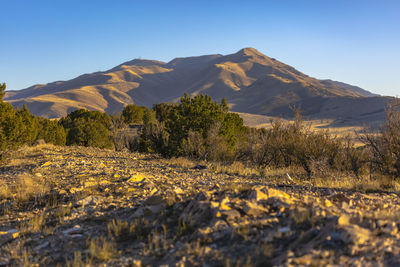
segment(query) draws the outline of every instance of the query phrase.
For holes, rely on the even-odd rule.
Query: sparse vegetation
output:
[[[66,145],[72,145],[89,146],[103,148],[112,148],[112,143],[110,135],[111,123],[111,119],[109,115],[96,111],[90,111],[81,109],[70,113],[65,117],[60,120],[61,125],[65,128],[67,133],[66,140]]]

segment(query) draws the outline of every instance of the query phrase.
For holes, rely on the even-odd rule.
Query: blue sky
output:
[[[112,1],[92,0],[0,0],[0,82],[6,82],[10,90],[22,89],[34,84],[70,79],[82,74],[109,69],[121,63],[138,57],[166,61],[178,57],[217,53],[224,54],[234,53],[244,47],[253,47],[266,54],[294,67],[308,75],[323,79],[328,78],[360,86],[376,93],[387,95],[400,95],[400,1],[316,0],[234,1],[155,1],[116,0]]]

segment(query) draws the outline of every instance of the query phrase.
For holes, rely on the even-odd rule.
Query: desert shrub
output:
[[[65,145],[66,143],[66,133],[64,127],[56,120],[51,120],[39,117],[38,119],[39,125],[39,127],[37,139],[42,139],[47,143],[51,143],[55,145]]]
[[[262,168],[270,167],[271,168],[286,168],[290,166],[299,166],[303,168],[309,178],[316,174],[320,174],[330,169],[338,168],[339,154],[342,149],[341,140],[330,136],[327,132],[316,132],[311,130],[310,126],[305,124],[298,112],[293,123],[285,122],[279,119],[272,121],[270,129],[247,129],[244,140],[240,147],[238,155],[238,159],[246,161]]]
[[[155,110],[151,109],[147,109],[144,111],[143,118],[143,124],[146,125],[153,123],[155,123],[157,119],[156,117],[156,113]]]
[[[5,95],[6,84],[5,83],[1,83],[3,84],[0,84],[0,102],[4,101],[3,100],[3,98]]]
[[[143,130],[141,143],[141,147],[143,151],[160,153],[168,157],[190,156],[192,157],[212,159],[221,157],[212,152],[216,149],[224,147],[224,159],[235,150],[240,135],[244,133],[243,120],[236,114],[232,114],[228,112],[228,107],[225,101],[220,104],[212,101],[211,97],[204,95],[198,95],[192,98],[186,94],[181,99],[180,103],[176,105],[163,103],[155,105],[153,108],[157,121],[146,123]],[[218,124],[218,131],[209,131]],[[218,144],[214,144],[218,138]],[[200,142],[196,146],[194,142]],[[213,132],[213,137],[209,136]]]
[[[386,111],[386,116],[384,124],[377,135],[369,134],[364,136],[363,140],[368,147],[371,153],[371,163],[376,171],[394,178],[400,178],[400,102],[397,98],[394,102],[389,105]]]
[[[152,111],[153,109],[156,115],[156,120],[161,121],[159,122],[164,122],[168,120],[170,116],[170,112],[175,109],[177,105],[176,104],[168,103],[158,103],[153,106]]]
[[[159,153],[163,155],[169,155],[168,148],[169,133],[166,131],[164,122],[157,121],[155,122],[144,125],[140,138],[138,149],[139,151],[149,153]]]
[[[33,144],[37,137],[38,133],[38,121],[36,117],[31,114],[25,105],[22,109],[14,109],[10,103],[0,102],[0,150],[10,149],[14,149],[24,144]]]
[[[206,152],[205,145],[205,141],[201,134],[198,132],[190,130],[188,133],[188,135],[187,139],[183,142],[182,146],[184,154],[190,158],[197,158],[201,159],[205,158]]]
[[[339,153],[339,161],[338,165],[342,165],[338,168],[343,171],[350,171],[358,178],[367,172],[370,159],[370,154],[368,150],[365,146],[357,147],[355,146],[353,141],[351,140],[350,136],[346,136],[342,141],[342,149]]]
[[[128,124],[139,124],[143,123],[143,117],[147,108],[143,106],[132,105],[128,105],[123,109],[121,117],[124,122]]]
[[[81,109],[73,112],[69,114],[65,117],[60,120],[60,122],[67,131],[66,142],[67,145],[73,145],[90,146],[102,148],[108,148],[112,147],[112,142],[110,132],[111,125],[111,120],[110,116],[105,113],[97,111],[90,111]]]

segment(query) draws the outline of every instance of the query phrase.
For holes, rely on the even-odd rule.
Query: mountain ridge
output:
[[[340,110],[347,110],[340,101],[344,99],[350,98],[352,103],[367,102],[364,98],[375,97],[378,101],[371,107],[364,107],[361,113],[355,110],[350,114],[354,119],[368,122],[372,119],[360,115],[377,110],[382,110],[382,105],[388,102],[390,98],[377,96],[361,88],[343,83],[330,80],[320,80],[310,77],[294,68],[275,59],[267,56],[253,48],[244,48],[235,53],[227,55],[215,54],[199,56],[175,58],[168,62],[154,60],[138,59],[127,61],[108,70],[81,75],[71,80],[54,82],[42,85],[35,85],[19,91],[7,91],[4,99],[14,105],[19,107],[25,104],[36,115],[53,118],[61,117],[78,108],[84,108],[103,111],[113,114],[121,111],[125,105],[132,104],[143,105],[150,107],[156,103],[177,101],[185,92],[190,95],[207,94],[220,101],[224,96],[234,111],[274,116],[290,117],[293,113],[292,106],[303,108],[305,115],[314,118],[327,116],[327,112],[324,102],[337,107],[333,115],[347,115]],[[380,112],[379,118],[382,119],[384,114]]]

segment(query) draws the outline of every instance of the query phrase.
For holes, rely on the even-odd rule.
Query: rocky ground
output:
[[[369,193],[337,189],[304,187],[283,182],[286,178],[282,176],[282,185],[269,183],[268,177],[241,177],[233,175],[215,173],[200,166],[193,168],[175,166],[154,156],[78,147],[57,147],[45,145],[36,147],[27,147],[8,154],[4,164],[0,169],[0,266],[34,265],[41,266],[222,266],[341,266],[345,265],[363,266],[400,265],[400,236],[399,227],[400,207],[398,194],[389,192]]]

